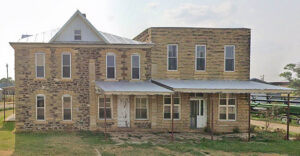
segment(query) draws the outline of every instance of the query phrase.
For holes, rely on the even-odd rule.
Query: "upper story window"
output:
[[[63,95],[62,99],[63,109],[63,120],[72,120],[72,97],[69,95]]]
[[[45,120],[45,96],[41,94],[40,94],[36,96],[36,119],[39,120]]]
[[[233,45],[228,45],[226,46],[225,47],[225,71],[234,71],[235,69],[235,46]]]
[[[220,94],[219,112],[219,120],[236,120],[236,98],[234,94]]]
[[[181,108],[179,107],[181,107],[180,102],[180,98],[179,94],[174,94],[176,95],[173,95],[174,104],[174,108],[172,110],[172,101],[171,96],[164,96],[164,103],[163,107],[164,115],[164,119],[172,119],[171,116],[172,112],[173,114],[174,119],[180,119],[180,112]]]
[[[45,54],[43,53],[37,53],[35,54],[36,66],[36,77],[39,78],[44,78],[45,76]]]
[[[116,71],[115,65],[116,67],[115,59],[115,55],[113,54],[109,54],[111,53],[107,54],[106,59],[106,65],[107,69],[106,71],[107,79],[115,79]]]
[[[135,54],[131,56],[132,63],[131,68],[132,66],[132,79],[140,79],[140,56],[136,54]]]
[[[168,70],[177,70],[177,68],[178,64],[177,66],[178,60],[177,61],[178,57],[178,45],[176,44],[169,44],[167,48],[168,56]]]
[[[105,114],[107,119],[111,119],[112,117],[112,100],[111,100],[112,98],[108,96],[106,96],[105,102],[105,106],[104,103],[104,97],[99,97],[98,110],[99,119],[105,119]]]
[[[74,40],[81,40],[81,30],[74,30]]]
[[[206,46],[204,45],[196,45],[196,53],[195,51],[196,59],[196,70],[199,71],[205,71],[206,69]]]
[[[62,56],[62,77],[65,78],[71,78],[71,54],[69,53],[63,53]]]

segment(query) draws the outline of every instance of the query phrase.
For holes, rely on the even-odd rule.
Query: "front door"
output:
[[[118,96],[118,127],[130,127],[130,107],[129,96]]]
[[[190,114],[191,120],[191,128],[204,128],[206,126],[207,122],[207,107],[205,101],[202,99],[194,99],[190,100],[191,116]]]

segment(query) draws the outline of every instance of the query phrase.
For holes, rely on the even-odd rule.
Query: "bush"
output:
[[[300,141],[300,134],[296,134],[295,136],[295,140]]]
[[[210,127],[205,126],[207,127],[204,128],[204,132],[208,133],[211,132],[211,131]]]
[[[256,126],[255,125],[251,125],[250,128],[250,132],[252,133],[256,132],[255,131]]]
[[[237,127],[236,127],[234,128],[233,129],[233,133],[239,133],[240,131],[241,130]]]

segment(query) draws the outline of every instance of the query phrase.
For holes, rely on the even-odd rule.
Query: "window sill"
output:
[[[64,120],[60,122],[63,124],[74,124],[74,121],[72,120]]]
[[[217,121],[222,122],[236,122],[236,120],[220,120],[220,119]]]
[[[34,123],[37,124],[47,124],[47,121],[45,120],[35,120]]]
[[[206,73],[208,71],[204,70],[195,70],[195,73]]]
[[[72,81],[74,79],[70,78],[61,78],[61,81]]]
[[[36,78],[33,80],[40,81],[46,81],[48,79],[44,78]]]

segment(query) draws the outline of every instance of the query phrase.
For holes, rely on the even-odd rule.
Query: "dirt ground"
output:
[[[271,122],[269,128],[273,130],[280,129],[286,130],[287,127],[286,124],[272,123]],[[257,126],[261,127],[265,127],[266,125],[265,121],[251,120],[251,124]],[[299,133],[300,133],[300,127],[293,126],[289,126],[289,128],[290,132]]]

